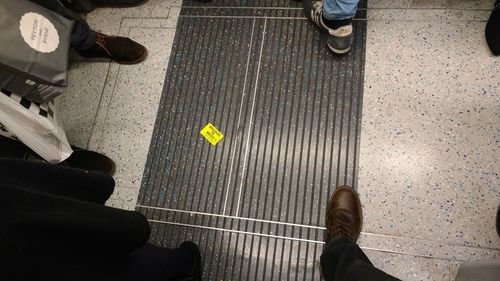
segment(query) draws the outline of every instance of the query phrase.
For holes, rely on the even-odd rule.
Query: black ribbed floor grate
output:
[[[207,9],[197,9],[193,1],[185,1],[179,22],[137,208],[150,219],[153,225],[152,242],[173,247],[185,239],[198,242],[204,255],[206,280],[320,280],[318,257],[322,248],[324,214],[327,200],[337,185],[356,185],[358,146],[362,102],[366,20],[355,20],[356,38],[351,54],[341,57],[331,54],[320,32],[300,15],[297,3],[283,0],[269,1],[227,1],[210,3]],[[224,139],[214,147],[200,135],[200,130],[208,123],[213,123],[224,135]],[[246,8],[264,4],[268,11],[288,10],[277,16]]]

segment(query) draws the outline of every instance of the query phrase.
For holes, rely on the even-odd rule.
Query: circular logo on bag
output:
[[[55,27],[48,19],[41,15],[33,12],[30,12],[23,15],[20,21],[20,31],[23,38],[26,43],[33,49],[39,52],[44,53],[50,53],[56,50],[59,45],[59,35]]]

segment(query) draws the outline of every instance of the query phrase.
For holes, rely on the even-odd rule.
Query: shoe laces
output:
[[[352,227],[348,223],[338,220],[340,221],[335,221],[333,224],[332,232],[332,236],[339,235],[337,234],[342,234],[347,236],[353,240],[354,240],[354,234],[352,231]]]
[[[103,34],[99,34],[98,32],[97,36],[96,43],[101,46],[103,47],[106,46],[106,42],[105,37]]]
[[[96,44],[100,46],[103,49],[111,56],[111,55],[106,46],[107,43],[105,39],[105,35],[98,33],[97,36],[96,40]]]

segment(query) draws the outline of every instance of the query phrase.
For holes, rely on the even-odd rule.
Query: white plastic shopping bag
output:
[[[54,110],[54,105],[52,101],[44,104],[33,103],[26,99],[8,91],[0,89],[0,123],[10,132],[44,159],[50,163],[56,164],[61,162],[68,158],[73,152],[67,140],[65,133],[57,120],[56,112]]]

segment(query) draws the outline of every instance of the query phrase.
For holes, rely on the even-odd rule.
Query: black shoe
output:
[[[146,48],[140,44],[126,37],[110,36],[104,34],[98,33],[96,41],[89,49],[82,51],[77,51],[81,56],[88,59],[99,58],[111,59],[112,60],[122,64],[136,64],[145,60],[148,53]]]
[[[87,13],[93,10],[98,7],[115,7],[119,8],[124,7],[132,7],[141,5],[149,1],[147,0],[60,0],[63,5],[74,11],[83,13]]]
[[[194,243],[190,241],[187,241],[182,243],[179,247],[180,248],[184,248],[188,250],[193,254],[194,262],[192,269],[188,276],[177,280],[178,281],[201,281],[202,279],[202,266],[201,255],[198,246]]]
[[[92,151],[78,148],[72,147],[74,151],[71,156],[58,165],[64,165],[75,168],[92,171],[96,171],[101,172],[113,176],[116,170],[116,165],[113,160],[106,156],[97,152]]]

